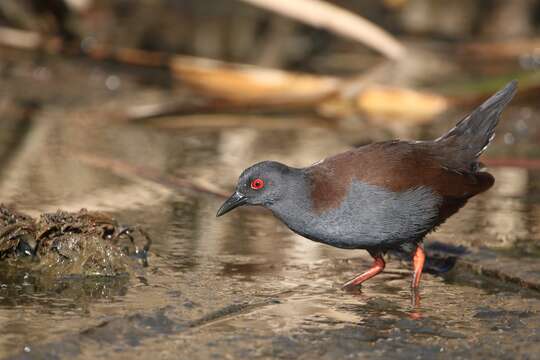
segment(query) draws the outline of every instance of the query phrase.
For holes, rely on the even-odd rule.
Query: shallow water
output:
[[[209,193],[173,186],[165,179],[185,179],[209,189],[231,191],[238,174],[252,163],[269,158],[297,166],[306,166],[324,157],[365,142],[391,137],[384,131],[371,131],[360,121],[327,122],[303,116],[266,117],[251,115],[242,117],[243,126],[238,126],[238,115],[218,115],[176,118],[141,124],[108,123],[101,113],[52,107],[44,109],[27,124],[4,126],[1,136],[17,143],[1,151],[0,199],[34,215],[42,211],[90,209],[110,211],[120,222],[144,225],[154,240],[148,267],[128,277],[108,278],[41,278],[3,266],[0,275],[0,357],[5,358],[162,358],[329,358],[443,358],[536,358],[540,351],[540,292],[526,289],[516,283],[474,273],[466,266],[458,266],[444,276],[424,275],[419,306],[411,306],[409,264],[392,258],[385,273],[369,282],[357,293],[342,292],[341,284],[371,264],[365,252],[340,250],[306,240],[290,232],[265,210],[244,207],[218,219],[214,215],[224,198]],[[517,266],[539,261],[540,169],[496,166],[492,171],[498,181],[493,189],[475,199],[428,239],[454,245],[462,245],[481,257]],[[488,157],[507,157],[538,152],[537,110],[517,104],[508,110]],[[421,131],[412,131],[409,136],[435,134],[452,125],[454,116]],[[539,284],[539,268],[523,266],[519,269]],[[120,169],[110,159],[132,166]],[[231,126],[216,126],[220,121]]]

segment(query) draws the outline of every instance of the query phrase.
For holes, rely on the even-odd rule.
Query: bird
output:
[[[354,288],[382,272],[386,265],[383,255],[392,250],[404,252],[412,257],[413,274],[411,284],[413,290],[418,290],[426,256],[423,245],[424,237],[461,209],[471,197],[484,192],[493,186],[494,178],[478,160],[492,141],[502,112],[517,91],[517,81],[513,80],[458,122],[453,128],[434,140],[415,141],[393,140],[372,143],[329,157],[310,166],[299,168],[291,167],[276,161],[262,161],[244,170],[239,178],[234,192],[217,211],[217,218],[242,205],[255,205],[267,208],[292,231],[308,239],[339,248],[367,250],[373,259],[373,266],[342,285],[346,289]]]

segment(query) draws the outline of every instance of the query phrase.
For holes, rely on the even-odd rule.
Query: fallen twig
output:
[[[362,17],[349,11],[332,4],[319,0],[274,0],[270,1],[264,0],[241,0],[253,5],[273,11],[285,16],[293,18],[316,27],[324,28],[333,32],[361,42],[390,58],[395,59],[401,58],[405,53],[405,47],[389,33]]]
[[[1,45],[20,49],[33,50],[41,48],[45,48],[51,51],[58,51],[61,46],[61,42],[60,38],[52,37],[47,38],[36,32],[35,32],[0,26],[0,43]]]
[[[208,184],[201,182],[197,183],[193,181],[173,176],[162,176],[157,170],[147,167],[137,166],[129,164],[120,160],[108,158],[100,157],[96,155],[83,153],[77,153],[73,156],[87,165],[107,170],[117,175],[125,177],[137,176],[143,179],[158,183],[168,187],[177,188],[182,188],[205,193],[221,197],[227,197],[228,193],[212,187]]]
[[[521,39],[514,39],[510,41],[471,42],[461,45],[458,49],[458,54],[477,57],[483,59],[487,57],[492,58],[500,58],[504,59],[513,58],[518,58],[524,56],[538,56],[538,49],[540,46],[540,38],[523,38]]]

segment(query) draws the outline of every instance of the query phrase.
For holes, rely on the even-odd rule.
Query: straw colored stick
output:
[[[340,35],[353,39],[362,43],[392,59],[397,59],[402,57],[405,53],[405,47],[396,39],[390,34],[376,25],[362,17],[347,10],[321,0],[241,0],[254,5],[266,9],[311,25],[316,27],[323,28]]]

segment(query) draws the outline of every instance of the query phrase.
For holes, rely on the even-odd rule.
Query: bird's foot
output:
[[[419,307],[420,305],[421,298],[419,288],[413,288],[415,287],[411,288],[411,305],[415,308]]]
[[[356,276],[352,279],[347,282],[342,286],[342,290],[348,291],[360,287],[362,283],[371,278],[375,276],[384,270],[385,266],[385,262],[383,258],[379,256],[374,256],[374,262],[371,268],[363,273]]]
[[[352,281],[349,281],[342,285],[341,290],[350,293],[357,293],[361,292],[362,286],[361,284],[353,284],[349,283]]]

